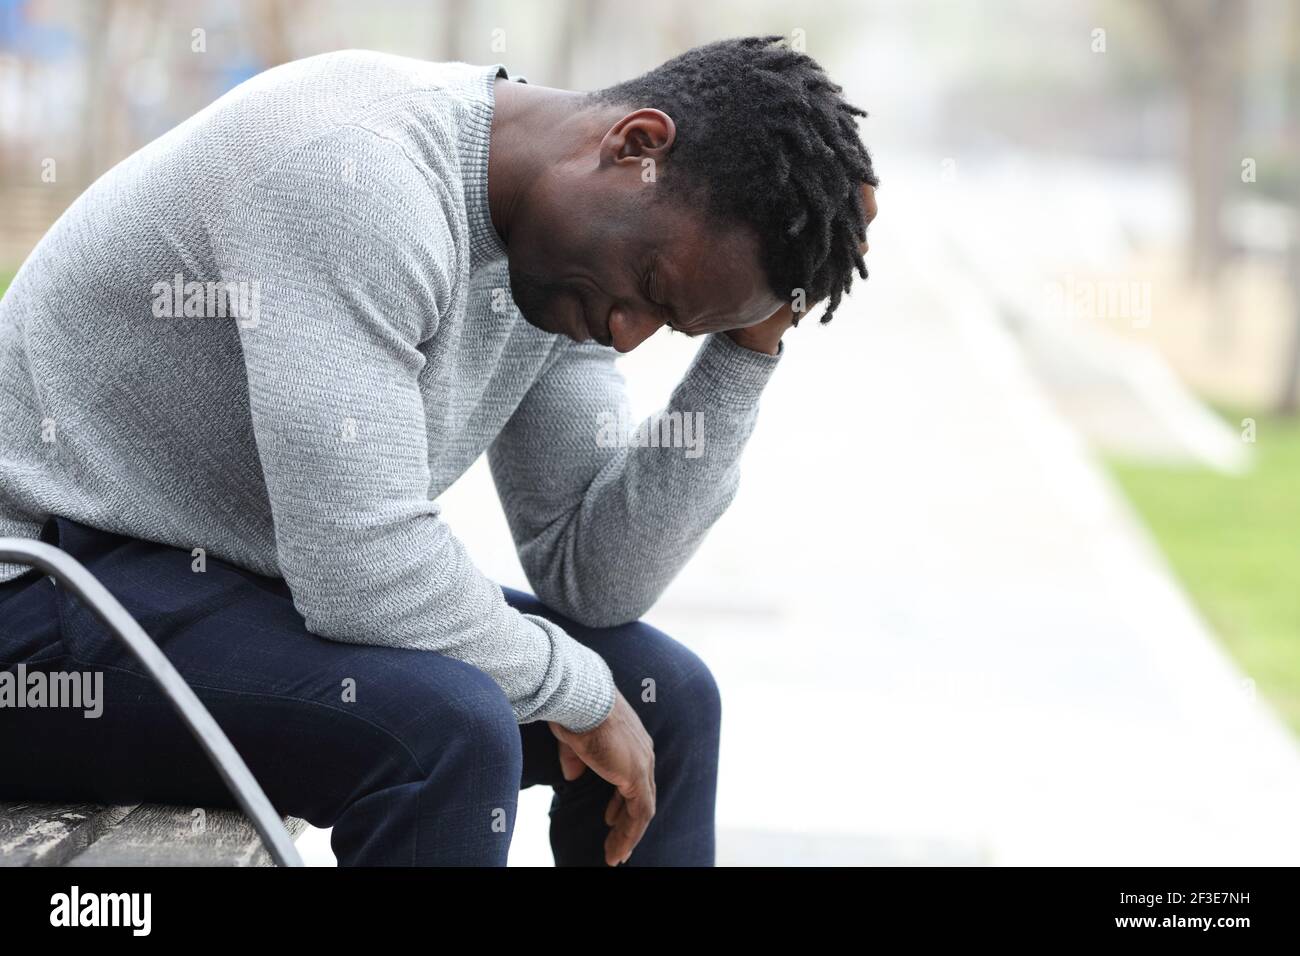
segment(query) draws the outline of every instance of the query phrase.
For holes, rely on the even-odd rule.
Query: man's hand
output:
[[[617,788],[604,814],[605,821],[612,829],[605,842],[605,860],[611,866],[626,862],[645,832],[655,812],[656,797],[653,743],[639,717],[620,692],[616,692],[614,708],[604,722],[586,733],[574,733],[554,722],[547,722],[559,742],[559,757],[565,780],[575,780],[587,766]]]
[[[772,355],[778,354],[780,340],[786,330],[790,328],[795,318],[795,313],[791,303],[786,303],[768,318],[754,325],[742,328],[727,330],[725,334],[732,338],[736,343],[751,350]]]
[[[795,322],[814,307],[817,303],[809,302],[801,313],[796,315],[792,303],[787,303],[765,320],[749,327],[729,330],[725,333],[738,344],[755,351],[776,355],[783,335]],[[878,213],[874,187],[864,182],[860,190],[864,215],[864,225],[869,225]],[[868,243],[864,241],[859,246],[860,253],[865,256],[868,250]]]

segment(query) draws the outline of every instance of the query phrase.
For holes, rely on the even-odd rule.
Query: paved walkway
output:
[[[796,330],[787,361],[768,391],[736,503],[649,619],[702,652],[722,685],[725,719],[719,818],[722,863],[1300,864],[1300,750],[1217,646],[1111,485],[1046,401],[979,291],[946,258],[929,184],[892,179],[872,238],[872,280],[828,327]],[[522,584],[482,465],[446,498],[446,513],[488,574]],[[691,343],[667,335],[624,361],[639,407],[649,410],[662,398],[689,357]],[[524,793],[511,863],[547,865],[546,790]]]

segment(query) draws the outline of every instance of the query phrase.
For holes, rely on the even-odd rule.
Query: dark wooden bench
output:
[[[0,866],[269,866],[274,863],[253,826],[241,812],[229,809],[196,809],[152,804],[107,807],[81,803],[0,803]],[[301,834],[308,824],[298,818],[285,818],[284,825],[293,838]]]

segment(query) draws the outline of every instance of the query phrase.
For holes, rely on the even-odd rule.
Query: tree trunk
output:
[[[1293,173],[1294,179],[1292,185],[1294,200],[1292,207],[1292,226],[1289,250],[1288,273],[1291,292],[1291,340],[1285,356],[1286,365],[1275,410],[1282,416],[1295,416],[1300,410],[1300,174]],[[1288,34],[1290,38],[1286,89],[1287,105],[1292,117],[1300,106],[1300,23],[1290,21]]]
[[[1235,104],[1237,67],[1241,59],[1245,8],[1241,0],[1164,0],[1157,6],[1182,88],[1187,114],[1184,159],[1191,219],[1187,252],[1189,274],[1212,284],[1217,277],[1226,254],[1221,219],[1229,178],[1237,167],[1233,153],[1236,142]]]
[[[1287,365],[1276,411],[1283,416],[1294,416],[1300,409],[1300,197],[1298,197],[1296,214],[1291,240],[1289,270],[1292,293],[1292,322],[1290,347],[1287,356]]]

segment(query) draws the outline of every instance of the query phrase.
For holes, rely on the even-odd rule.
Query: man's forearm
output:
[[[756,422],[759,396],[780,357],[748,350],[723,335],[708,338],[664,409],[638,426],[569,512],[520,544],[520,556],[533,585],[550,605],[589,626],[609,626],[635,620],[645,613],[694,553],[710,527],[730,504],[739,483],[739,458]]]

